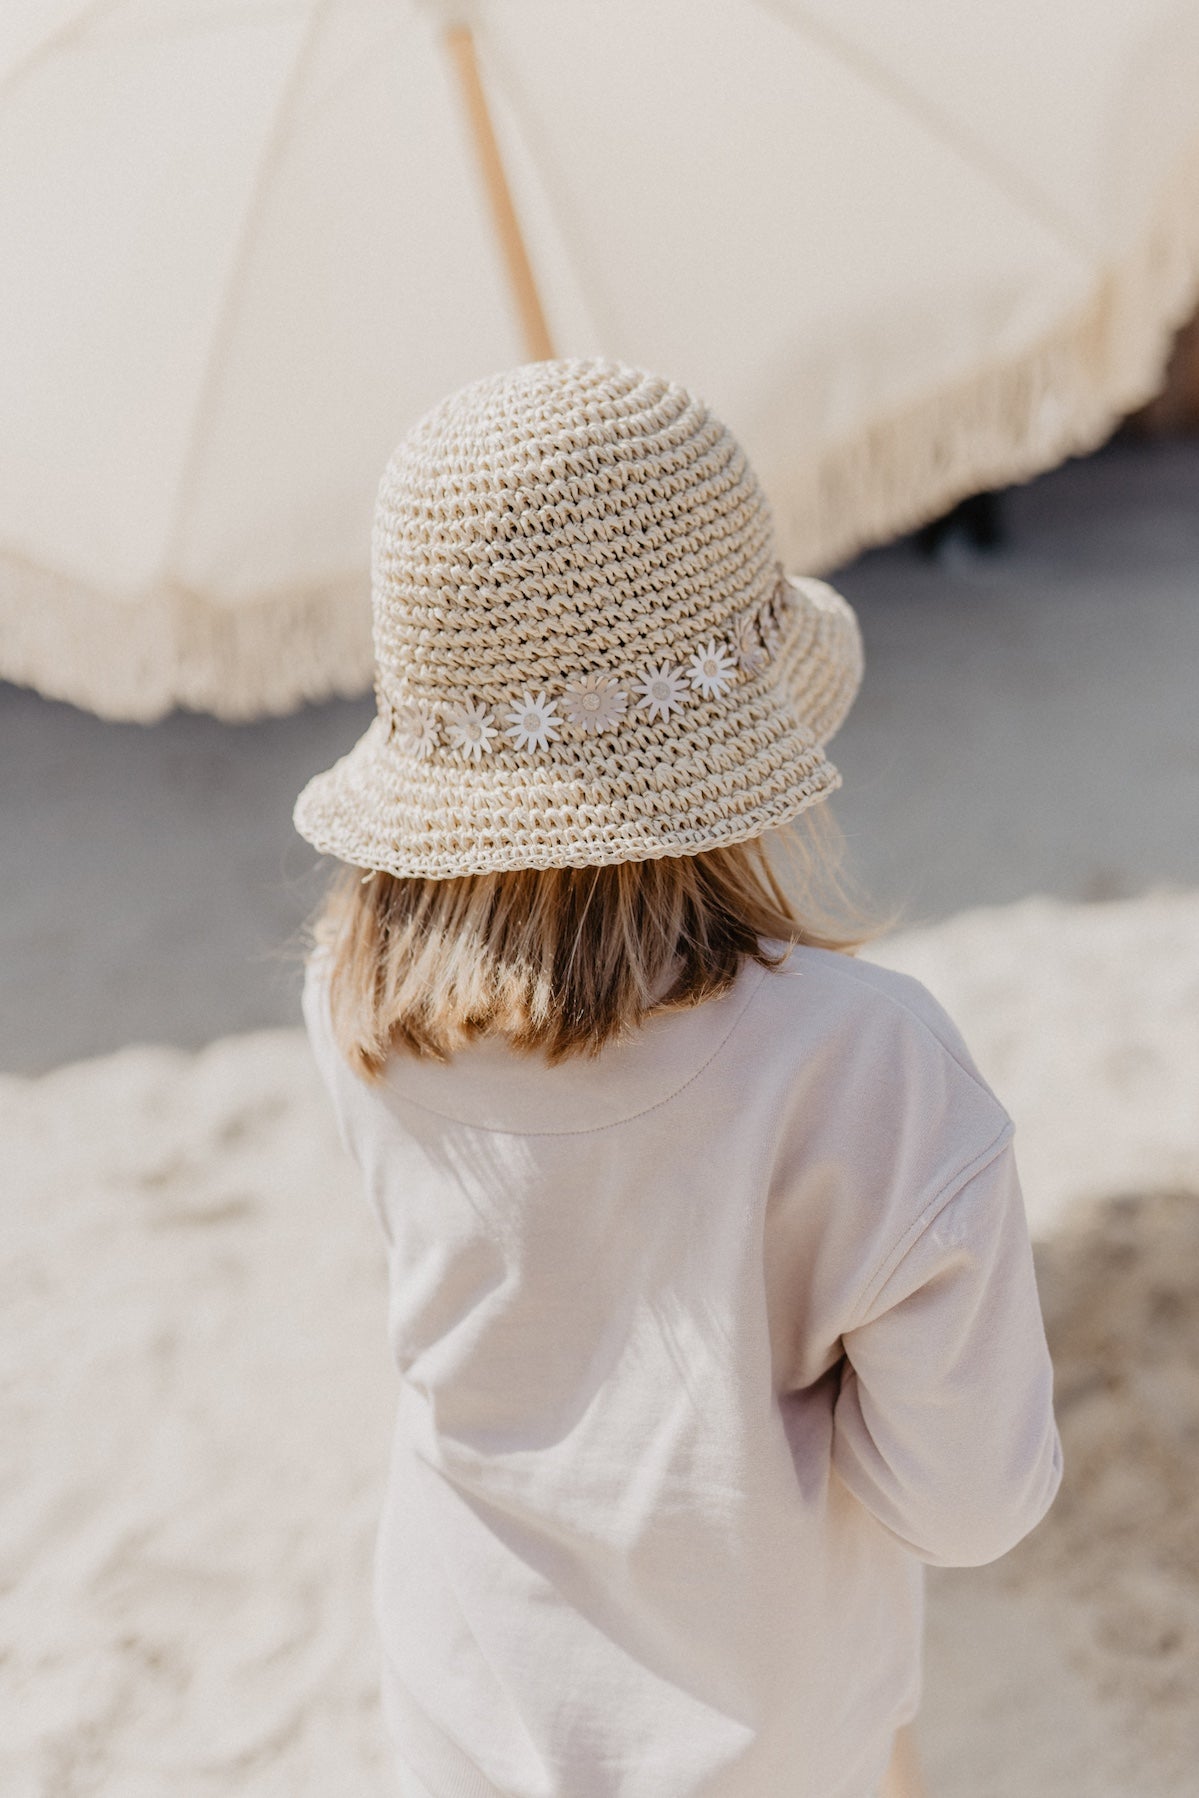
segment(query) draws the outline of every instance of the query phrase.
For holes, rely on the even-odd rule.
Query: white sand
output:
[[[979,1064],[1017,1121],[1019,1160],[1033,1235],[1047,1235],[1059,1224],[1071,1201],[1162,1188],[1188,1188],[1199,1195],[1199,893],[1185,892],[1095,905],[1073,905],[1036,897],[1007,907],[972,910],[926,930],[905,933],[873,947],[870,958],[922,979],[956,1019]]]
[[[0,1788],[8,1798],[382,1798],[393,1791],[377,1709],[368,1573],[392,1405],[380,1248],[297,1031],[227,1038],[197,1055],[137,1048],[31,1080],[0,1080],[0,1136],[6,1151],[10,1249],[5,1264],[0,1546],[8,1709],[0,1729]],[[1042,1530],[996,1568],[933,1576],[923,1736],[934,1798],[1183,1798],[1199,1763],[1199,1532],[1190,1498],[1199,1481],[1199,1098],[1199,894],[1081,908],[1034,900],[893,940],[878,956],[918,974],[948,1003],[1016,1118],[1055,1357],[1069,1477]]]

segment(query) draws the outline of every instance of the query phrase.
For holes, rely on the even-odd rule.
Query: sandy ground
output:
[[[837,805],[861,879],[886,911],[901,905],[910,924],[1039,892],[1073,900],[1131,896],[1163,884],[1199,888],[1199,712],[1194,701],[1199,636],[1199,440],[1157,446],[1124,444],[1059,470],[1008,497],[1009,545],[996,557],[924,562],[903,544],[865,557],[836,578],[862,616],[868,678],[834,753],[846,779]],[[298,1021],[296,971],[279,950],[317,900],[323,876],[290,825],[291,802],[305,779],[348,748],[369,719],[370,702],[328,705],[238,728],[179,713],[153,727],[109,724],[0,683],[0,1070],[32,1074],[139,1040],[197,1048],[223,1034]]]
[[[200,1052],[135,1047],[32,1079],[0,1079],[0,1136],[6,1147],[12,1245],[3,1272],[5,1469],[0,1486],[0,1557],[9,1712],[0,1731],[0,1787],[8,1798],[384,1798],[393,1791],[377,1709],[368,1571],[394,1387],[385,1354],[383,1269],[374,1227],[337,1143],[300,1034],[281,1030],[221,1039]],[[1040,900],[968,914],[880,946],[879,957],[918,974],[954,1009],[979,1059],[1016,1116],[1057,1378],[1068,1475],[1058,1504],[1038,1533],[994,1568],[933,1576],[923,1740],[934,1798],[1178,1798],[1194,1793],[1199,1751],[1199,1536],[1191,1496],[1199,1480],[1199,1108],[1199,893],[1085,907]]]

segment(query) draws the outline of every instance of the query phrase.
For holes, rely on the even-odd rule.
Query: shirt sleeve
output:
[[[1052,1406],[1052,1368],[1044,1333],[1025,1213],[1009,1139],[951,1194],[862,1306],[863,1316],[843,1337],[845,1358],[834,1416],[833,1464],[841,1480],[882,1525],[920,1559],[933,1565],[980,1565],[1002,1556],[1040,1521],[1055,1497],[1061,1478],[1061,1449]]]

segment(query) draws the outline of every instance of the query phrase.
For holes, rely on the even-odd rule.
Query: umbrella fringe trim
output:
[[[1134,251],[1097,283],[1089,301],[1036,345],[978,371],[843,443],[827,446],[816,458],[767,473],[771,491],[791,496],[775,501],[780,547],[785,560],[819,573],[836,567],[864,549],[910,531],[941,515],[970,494],[1021,482],[1103,443],[1119,422],[1160,393],[1177,331],[1194,315],[1199,296],[1199,144],[1196,138],[1181,169],[1171,179]]]
[[[0,676],[111,720],[150,723],[179,708],[204,712],[232,723],[287,713],[308,702],[360,695],[370,687],[373,665],[368,577],[364,574],[301,591],[225,606],[172,587],[128,603],[0,550]]]

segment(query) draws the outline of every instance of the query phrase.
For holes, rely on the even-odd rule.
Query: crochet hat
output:
[[[362,868],[436,878],[512,869],[595,865],[689,854],[757,836],[825,797],[841,783],[823,748],[845,716],[862,676],[861,640],[851,608],[822,581],[784,577],[775,558],[769,509],[741,447],[701,401],[666,379],[603,360],[533,363],[465,388],[419,421],[393,454],[379,489],[371,551],[378,716],[351,752],[305,787],[294,810],[297,830],[318,849]]]

